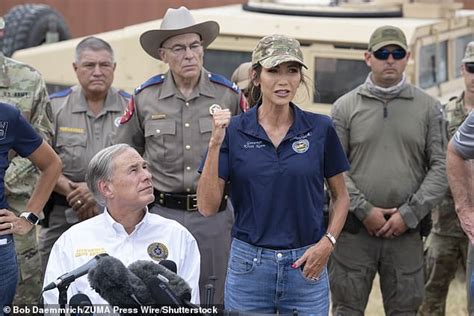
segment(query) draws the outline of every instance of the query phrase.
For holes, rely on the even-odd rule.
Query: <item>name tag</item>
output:
[[[30,97],[31,93],[32,92],[26,91],[18,91],[7,90],[3,91],[0,91],[0,96],[11,98],[17,98]]]
[[[166,118],[166,115],[164,114],[155,114],[151,116],[152,121],[153,120],[164,119]]]
[[[59,131],[61,132],[70,133],[76,133],[83,134],[85,133],[84,129],[80,128],[66,127],[59,127]]]

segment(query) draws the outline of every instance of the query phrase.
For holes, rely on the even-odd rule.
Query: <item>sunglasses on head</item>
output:
[[[405,58],[406,54],[405,50],[401,48],[398,48],[392,51],[390,51],[386,48],[382,48],[372,53],[376,59],[383,60],[387,60],[391,54],[395,60],[400,60],[404,58]]]
[[[465,63],[465,70],[469,73],[474,74],[474,62],[472,63]]]

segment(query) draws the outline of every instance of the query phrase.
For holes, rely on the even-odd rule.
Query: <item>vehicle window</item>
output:
[[[464,58],[465,51],[468,43],[474,40],[474,34],[470,34],[463,36],[456,39],[455,62],[456,63],[455,74],[456,78],[461,76],[461,72],[460,68],[462,63],[462,59]]]
[[[354,60],[330,58],[316,58],[315,61],[315,92],[314,103],[327,103],[331,104],[344,94],[352,90],[356,87],[364,82],[370,70],[365,61],[359,60]]]
[[[222,75],[229,79],[236,68],[242,63],[251,61],[251,52],[226,51],[222,50],[211,50],[207,49],[204,54],[204,67],[209,71],[218,74]]]
[[[435,43],[421,47],[419,61],[420,65],[419,82],[419,86],[424,89],[428,88],[440,83],[447,81],[447,75],[448,71],[447,66],[447,40],[439,43]]]

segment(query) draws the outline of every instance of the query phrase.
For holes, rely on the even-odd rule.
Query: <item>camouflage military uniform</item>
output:
[[[5,57],[0,53],[0,101],[15,105],[46,141],[50,142],[53,136],[52,121],[52,112],[45,84],[40,75],[36,70],[29,66]],[[23,236],[15,235],[16,250],[20,266],[20,281],[14,303],[19,304],[32,304],[37,301],[41,290],[42,278],[42,272],[36,236],[36,230],[32,229],[28,234]],[[16,156],[11,161],[5,175],[5,183],[7,199],[11,210],[18,215],[26,210],[26,204],[33,190],[39,174],[36,169],[28,159]]]
[[[425,298],[420,310],[420,315],[445,315],[446,299],[450,283],[454,277],[459,264],[465,271],[468,244],[468,240],[461,227],[454,206],[454,201],[449,190],[444,199],[437,207],[432,210],[432,215],[433,227],[425,247]],[[447,123],[447,130],[448,136],[450,139],[457,129],[467,116],[464,107],[464,100],[463,95],[450,101],[445,107],[445,116]]]

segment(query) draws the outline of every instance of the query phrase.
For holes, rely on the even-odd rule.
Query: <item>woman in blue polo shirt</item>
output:
[[[8,310],[3,307],[12,303],[18,279],[18,274],[16,256],[13,240],[13,234],[23,235],[30,231],[38,221],[39,215],[47,201],[61,171],[61,163],[59,158],[48,144],[40,137],[23,117],[18,109],[10,105],[0,103],[0,316],[7,314]],[[41,172],[36,187],[24,211],[19,218],[13,212],[9,211],[5,195],[4,176],[9,164],[9,155],[16,154],[28,158]]]
[[[329,117],[303,111],[291,102],[299,86],[304,83],[302,67],[306,68],[298,40],[281,35],[272,35],[260,39],[252,55],[252,69],[250,87],[250,97],[256,105],[248,111],[231,119],[229,110],[219,110],[214,113],[213,129],[198,188],[198,209],[205,217],[217,213],[226,181],[230,183],[230,195],[234,206],[236,219],[232,231],[233,238],[225,287],[225,308],[229,310],[265,313],[288,313],[295,312],[307,314],[327,315],[329,308],[329,288],[326,265],[346,218],[349,204],[349,198],[342,174],[350,167]],[[324,222],[323,211],[325,178],[332,194],[332,203],[328,228]]]

